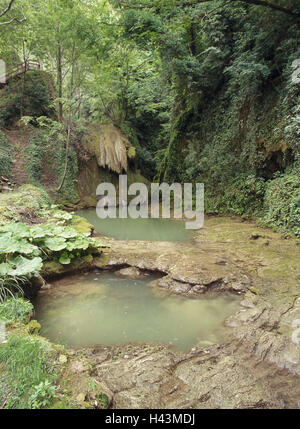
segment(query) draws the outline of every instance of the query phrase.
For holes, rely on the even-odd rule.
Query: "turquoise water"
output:
[[[113,345],[127,343],[145,343],[145,342],[170,344],[181,350],[186,350],[196,344],[212,344],[218,342],[221,334],[220,328],[224,320],[238,308],[238,300],[235,296],[225,295],[206,296],[200,299],[189,299],[174,295],[167,295],[149,283],[155,279],[151,276],[142,279],[134,280],[120,278],[112,273],[90,273],[83,275],[70,277],[53,283],[51,289],[40,293],[35,303],[36,315],[37,320],[42,324],[41,334],[54,342],[74,347],[80,347],[98,345]]]
[[[87,219],[90,223],[94,225],[96,231],[106,236],[116,238],[122,240],[137,240],[160,241],[185,241],[190,239],[193,235],[193,231],[185,229],[185,222],[165,219],[107,219],[103,220],[98,218],[96,213],[96,209],[81,210],[77,214]]]

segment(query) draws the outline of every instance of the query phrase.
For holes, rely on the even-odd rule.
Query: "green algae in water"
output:
[[[195,231],[191,230],[187,230],[185,227],[185,222],[165,219],[133,219],[129,218],[125,219],[101,219],[97,217],[96,209],[90,209],[77,212],[78,215],[83,217],[93,224],[96,231],[106,236],[116,238],[122,240],[136,240],[159,241],[186,241],[190,239]]]
[[[153,277],[149,276],[144,279],[133,280],[120,278],[112,273],[90,273],[82,276],[75,276],[55,282],[51,289],[40,294],[35,303],[36,312],[35,316],[42,326],[41,334],[54,342],[73,347],[81,347],[99,345],[104,345],[108,346],[127,343],[159,343],[170,344],[181,350],[186,350],[196,344],[208,344],[217,343],[220,339],[220,328],[225,318],[232,314],[238,307],[239,298],[229,295],[218,295],[197,299],[190,299],[175,295],[169,295],[150,285]]]

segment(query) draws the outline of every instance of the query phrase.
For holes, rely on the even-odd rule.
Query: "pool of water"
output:
[[[174,295],[169,295],[150,285],[154,278],[151,276],[136,280],[121,278],[112,273],[89,273],[78,276],[74,276],[54,282],[50,290],[41,292],[35,302],[36,312],[35,316],[42,326],[41,334],[54,342],[74,347],[80,347],[98,345],[113,345],[127,343],[143,343],[148,342],[170,344],[181,350],[186,350],[196,344],[211,344],[219,341],[221,334],[221,327],[224,320],[238,308],[239,298],[229,295],[206,296],[200,299],[189,299]]]
[[[87,219],[90,223],[94,225],[96,231],[106,236],[116,238],[122,240],[137,240],[160,241],[187,241],[193,236],[193,230],[187,230],[185,227],[185,222],[165,219],[130,219],[99,219],[96,213],[96,209],[81,210],[77,214]]]

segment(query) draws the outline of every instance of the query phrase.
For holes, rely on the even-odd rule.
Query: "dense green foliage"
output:
[[[27,221],[38,216],[38,213],[43,209],[51,207],[51,200],[47,192],[42,187],[38,187],[31,185],[23,185],[16,191],[12,193],[1,194],[0,203],[0,222],[5,223],[9,221],[20,222],[24,220]]]
[[[1,130],[0,132],[0,175],[8,177],[10,176],[13,161],[12,150],[11,146],[8,142],[5,135]]]
[[[263,219],[263,222],[270,226],[274,226],[286,232],[291,231],[300,237],[300,186],[299,175],[294,172],[281,175],[268,183],[265,196],[265,215]]]
[[[27,126],[34,126],[28,147],[24,148],[28,177],[34,183],[50,187],[53,195],[60,201],[78,202],[76,178],[80,169],[84,149],[81,138],[88,123],[112,122],[126,132],[136,149],[137,157],[128,161],[131,169],[139,171],[150,180],[173,182],[204,182],[206,187],[206,210],[211,213],[229,213],[264,217],[270,225],[297,232],[292,193],[288,201],[289,207],[285,214],[280,209],[277,215],[289,218],[278,220],[270,208],[270,189],[276,188],[279,173],[283,187],[290,175],[299,178],[299,144],[300,132],[299,111],[300,83],[291,78],[297,71],[297,61],[300,57],[299,3],[294,0],[275,0],[259,5],[249,0],[222,2],[218,0],[183,2],[172,0],[131,0],[111,1],[48,0],[38,1],[28,0],[23,12],[28,19],[21,25],[10,25],[5,33],[0,29],[0,36],[4,43],[0,48],[0,56],[7,62],[8,68],[25,59],[39,61],[45,71],[30,72],[27,77],[11,83],[0,93],[2,124],[10,123],[21,116],[27,116]],[[53,168],[45,176],[45,162],[50,159]],[[272,199],[277,208],[282,202]]]
[[[159,53],[161,64],[160,75],[169,88],[170,101],[167,131],[168,145],[163,149],[165,142],[158,149],[153,145],[151,155],[159,163],[156,177],[159,181],[176,182],[203,182],[206,187],[206,212],[261,216],[270,225],[299,234],[299,216],[295,203],[295,188],[299,183],[299,118],[300,84],[291,79],[295,70],[294,61],[300,58],[300,29],[296,6],[292,4],[297,15],[291,16],[268,8],[245,5],[241,2],[229,2],[224,5],[214,2],[186,7],[173,2],[157,1],[153,7],[143,7],[143,2],[123,1],[123,16],[126,36],[145,49],[154,49]],[[281,192],[285,197],[285,207],[284,211]],[[279,173],[282,177],[280,181],[276,178]],[[289,184],[292,175],[294,185]]]
[[[41,184],[43,166],[43,162],[44,142],[42,142],[39,134],[34,132],[30,137],[29,145],[24,148],[23,153],[23,157],[26,163],[26,168],[28,177],[30,178],[31,182],[37,185]]]
[[[40,71],[29,71],[20,79],[10,81],[7,86],[2,89],[0,93],[0,127],[6,127],[22,117],[23,116],[27,116],[38,117],[48,115],[50,116],[54,114],[53,105],[53,100],[51,97],[51,77]]]
[[[1,320],[8,324],[15,322],[23,322],[28,321],[30,315],[33,311],[33,306],[30,301],[26,300],[22,298],[11,298],[6,300],[0,304],[0,320]]]
[[[86,236],[90,234],[80,234],[73,227],[64,224],[72,219],[72,215],[58,210],[52,212],[48,209],[48,214],[53,216],[55,222],[32,226],[28,226],[22,223],[9,223],[0,227],[0,299],[6,296],[11,287],[12,282],[19,284],[18,280],[25,282],[25,281],[38,276],[44,261],[54,260],[64,265],[70,264],[73,259],[92,254],[97,254],[100,245],[97,240]]]
[[[57,206],[52,205],[48,195],[44,190],[30,185],[25,185],[17,192],[1,196],[0,201],[0,300],[4,300],[8,296],[21,294],[26,288],[30,288],[30,282],[33,278],[38,277],[44,262],[49,261],[56,261],[67,266],[72,261],[88,255],[99,255],[101,244],[98,240],[91,238],[91,230],[80,222],[81,218],[65,211],[59,210]],[[26,222],[33,223],[28,225],[22,222],[23,218]]]
[[[38,186],[48,186],[54,195],[64,173],[66,153],[64,142],[65,138],[64,128],[61,123],[43,116],[36,119],[39,129],[29,126],[30,131],[29,144],[23,148],[22,155],[26,165],[26,171],[30,182]],[[56,196],[57,201],[68,201],[75,204],[79,199],[77,191],[77,185],[76,181],[78,172],[78,160],[75,145],[78,137],[74,129],[74,133],[71,141],[75,143],[69,148],[68,157],[68,162],[66,175],[62,189]],[[33,121],[33,117],[23,117],[23,121],[27,124]],[[48,173],[44,178],[45,168]]]

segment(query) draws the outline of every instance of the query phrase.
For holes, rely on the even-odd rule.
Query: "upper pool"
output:
[[[87,219],[90,223],[94,225],[96,231],[106,236],[122,240],[134,240],[157,241],[187,241],[193,236],[193,230],[187,230],[183,221],[163,219],[129,219],[107,219],[103,220],[98,218],[97,214],[95,209],[81,210],[77,214]]]

